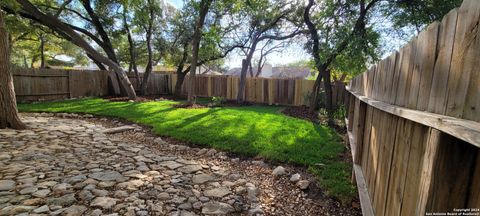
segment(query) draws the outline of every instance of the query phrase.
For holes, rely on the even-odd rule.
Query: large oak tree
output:
[[[5,27],[4,16],[3,12],[0,10],[0,128],[10,127],[14,129],[25,129],[26,127],[21,121],[19,117],[17,108],[12,76],[10,60],[10,52],[8,42],[8,34]]]

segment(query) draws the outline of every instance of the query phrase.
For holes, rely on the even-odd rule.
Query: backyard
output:
[[[256,105],[250,106],[189,109],[172,107],[180,102],[166,100],[155,102],[113,102],[103,99],[80,99],[55,102],[24,104],[19,104],[19,111],[27,112],[85,113],[103,116],[118,118],[145,125],[150,126],[155,134],[174,138],[194,145],[210,147],[217,149],[250,157],[261,158],[275,162],[283,162],[306,166],[319,177],[319,182],[328,193],[339,198],[345,202],[351,201],[355,196],[355,190],[350,181],[351,166],[342,157],[346,150],[341,136],[327,126],[283,115],[280,111],[281,107]]]
[[[0,215],[133,216],[262,215],[367,215],[480,215],[480,0],[472,0],[93,0],[0,0]]]

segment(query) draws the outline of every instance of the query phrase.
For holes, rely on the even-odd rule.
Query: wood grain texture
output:
[[[467,111],[463,109],[470,109],[473,107],[466,107],[471,104],[474,108],[477,102],[466,102],[467,98],[467,94],[473,95],[477,95],[478,88],[478,84],[476,80],[479,72],[479,42],[480,38],[478,33],[479,29],[480,15],[480,3],[476,0],[465,0],[459,9],[458,14],[454,46],[452,61],[451,66],[451,70],[448,82],[448,95],[446,113],[447,115],[455,117],[461,117],[465,111],[469,119],[479,118],[475,116],[475,112]],[[477,85],[472,87],[469,85],[472,79],[472,85]]]
[[[433,140],[433,145],[436,145],[437,150],[430,161],[431,165],[431,173],[429,177],[430,193],[426,200],[425,212],[452,212],[454,208],[463,208],[467,206],[467,195],[471,191],[469,191],[471,179],[478,148],[477,148],[451,136],[442,133],[438,133],[437,138]],[[420,209],[419,214],[423,213]],[[479,184],[477,182],[473,184]]]
[[[414,109],[421,110],[427,110],[428,104],[429,99],[432,86],[432,81],[436,56],[437,40],[439,28],[439,22],[434,22],[428,26],[424,32],[424,34],[420,34],[419,41],[421,41],[417,47],[417,59],[421,59],[420,66],[419,64],[418,72],[420,76],[420,80],[418,85],[419,89],[416,108]]]
[[[439,28],[439,34],[437,46],[437,58],[435,64],[433,76],[432,85],[430,93],[430,97],[428,101],[428,111],[440,114],[445,114],[447,95],[448,78],[449,78],[451,62],[453,53],[453,46],[455,38],[455,32],[457,21],[457,9],[454,9],[446,15],[443,19]]]
[[[469,198],[467,206],[467,208],[478,208],[480,205],[480,184],[477,183],[480,182],[480,149],[476,149],[477,152],[476,157],[476,161],[473,168],[473,173],[471,181],[470,180],[471,184],[469,194]]]
[[[403,197],[403,201],[401,207],[400,215],[410,216],[415,214],[418,204],[418,200],[420,189],[419,184],[421,177],[422,166],[423,158],[425,154],[429,128],[419,124],[414,124],[412,135],[412,142],[410,148],[410,152],[408,160],[408,165],[406,171],[406,180]]]
[[[407,170],[409,162],[410,147],[412,142],[412,138],[413,126],[414,122],[404,119],[400,118],[398,122],[395,140],[394,145],[395,145],[393,153],[392,163],[390,171],[389,186],[387,192],[385,210],[385,215],[390,215],[395,216],[400,215],[401,207],[403,203],[403,196],[405,187],[406,177]]]

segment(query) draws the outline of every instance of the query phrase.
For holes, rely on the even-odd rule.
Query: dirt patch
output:
[[[136,102],[142,102],[157,101],[172,100],[176,100],[176,98],[172,96],[166,95],[149,95],[145,96],[137,96],[136,100],[133,101]],[[106,96],[101,98],[114,102],[123,102],[132,101],[127,97],[108,96]]]
[[[296,107],[290,106],[292,107],[287,107],[282,110],[281,112],[286,115],[297,118],[304,119],[317,123],[320,123],[317,112],[311,112],[308,107],[304,106]]]
[[[195,104],[182,103],[180,104],[175,104],[171,106],[175,108],[193,109],[207,108],[209,107],[201,104],[193,103]]]

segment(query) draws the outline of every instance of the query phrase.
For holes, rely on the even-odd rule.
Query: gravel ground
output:
[[[318,186],[314,177],[306,172],[305,168],[291,165],[265,162],[258,158],[251,158],[233,155],[207,148],[199,147],[170,138],[154,136],[149,128],[114,119],[94,118],[89,115],[61,114],[22,114],[22,118],[27,120],[32,132],[40,135],[24,139],[12,134],[11,130],[0,130],[0,215],[8,215],[12,213],[35,213],[47,215],[53,212],[65,215],[93,215],[97,214],[140,215],[199,215],[219,213],[230,215],[361,215],[360,209],[349,206],[343,206],[333,198],[326,196]],[[35,167],[30,167],[32,160],[26,161],[24,153],[18,150],[18,141],[23,142],[21,148],[33,141],[54,140],[59,145],[63,142],[77,151],[68,154],[74,155],[81,147],[82,154],[89,154],[91,158],[81,158],[64,161],[65,149],[49,148],[52,152],[44,150],[44,154],[49,155],[44,170],[39,170]],[[85,137],[92,136],[92,140],[81,138],[82,142],[75,143],[75,133],[68,132],[79,125],[92,129]],[[120,177],[113,182],[96,178],[110,169]],[[71,194],[76,202],[58,204],[50,201]],[[66,163],[63,173],[55,172],[55,177],[48,176],[49,169],[62,170],[54,166],[59,161]],[[301,189],[299,184],[290,181],[292,174],[300,174],[300,182],[310,183],[306,189]],[[68,183],[72,189],[67,187],[63,193],[57,185],[69,182],[74,176],[82,180]],[[108,133],[107,128],[118,128],[124,126],[133,126],[124,132]],[[88,200],[83,199],[86,191],[100,189]],[[12,172],[12,166],[27,164],[22,172]],[[50,178],[56,182],[48,188],[39,187]],[[39,129],[44,123],[57,127],[51,131]],[[40,190],[52,190],[43,197],[33,194]],[[99,151],[99,141],[108,143],[107,147]],[[60,124],[66,124],[64,133],[59,132],[58,127],[65,126]],[[99,166],[75,167],[84,164],[95,164]],[[193,170],[185,170],[190,165],[197,168]],[[34,177],[34,182],[22,181]],[[284,172],[279,171],[278,166],[283,166]],[[87,188],[89,184],[80,184],[86,182],[95,185]],[[83,161],[93,159],[97,157],[97,161]],[[82,212],[79,214],[68,214],[71,212]],[[124,159],[118,155],[129,156]],[[141,178],[137,176],[156,176]],[[165,164],[175,165],[170,168]],[[170,200],[163,200],[166,195]],[[138,175],[132,175],[133,170]],[[8,184],[14,181],[14,186]],[[71,169],[66,173],[65,168]]]

